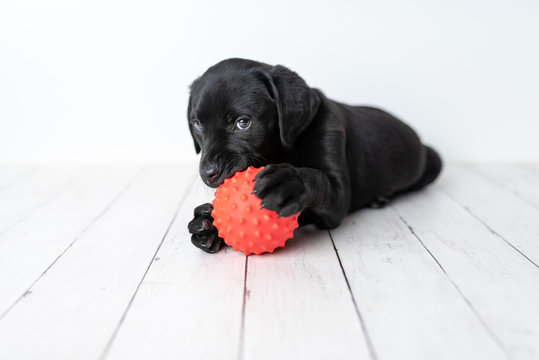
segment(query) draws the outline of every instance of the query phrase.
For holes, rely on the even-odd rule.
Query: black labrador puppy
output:
[[[211,67],[192,84],[188,108],[189,127],[198,153],[202,152],[199,171],[204,183],[211,187],[218,187],[228,177],[251,166],[266,166],[255,178],[254,192],[262,201],[262,207],[275,211],[281,216],[288,216],[300,212],[299,226],[312,223],[325,230],[338,226],[347,213],[367,206],[380,207],[397,194],[420,189],[435,180],[441,169],[441,159],[435,151],[421,143],[416,133],[408,126],[390,114],[372,107],[350,106],[328,99],[320,90],[311,88],[294,72],[283,66],[274,66],[254,61],[234,58],[225,60]],[[211,216],[212,206],[208,203],[195,208],[194,218],[188,225],[193,244],[206,252],[213,253],[221,248],[223,241],[218,235]]]

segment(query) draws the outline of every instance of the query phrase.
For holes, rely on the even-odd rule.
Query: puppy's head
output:
[[[296,139],[309,125],[315,116],[320,102],[319,96],[294,72],[280,65],[274,66],[243,59],[227,59],[211,67],[191,85],[191,91],[188,108],[189,127],[195,144],[196,153],[202,153],[199,170],[203,180],[208,186],[217,187],[228,177],[232,176],[236,171],[241,171],[252,165],[257,167],[278,161],[284,152],[293,148]]]

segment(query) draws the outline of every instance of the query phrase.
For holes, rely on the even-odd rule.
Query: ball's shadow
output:
[[[294,232],[294,237],[287,240],[284,247],[280,247],[274,250],[273,253],[266,253],[261,256],[284,255],[289,255],[295,253],[304,251],[311,246],[315,246],[316,243],[327,240],[328,233],[327,230],[322,230],[318,229],[313,225],[309,225],[296,229]]]

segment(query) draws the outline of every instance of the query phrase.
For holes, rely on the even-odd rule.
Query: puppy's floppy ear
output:
[[[276,102],[281,141],[285,149],[292,149],[296,139],[309,125],[316,115],[320,102],[320,98],[305,82],[298,74],[281,65],[278,65],[271,68],[269,72],[272,88]]]
[[[201,148],[196,139],[193,133],[192,127],[188,122],[189,129],[194,142],[196,154],[199,154],[201,150]],[[188,106],[187,115],[188,121],[189,121],[191,113],[191,110],[192,96],[189,96]]]

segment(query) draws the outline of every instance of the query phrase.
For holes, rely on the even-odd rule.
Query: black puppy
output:
[[[298,220],[301,225],[312,223],[325,229],[337,227],[347,213],[366,206],[376,207],[383,206],[393,195],[423,188],[437,177],[441,169],[441,159],[434,150],[422,144],[414,131],[395,117],[376,108],[345,105],[329,99],[319,90],[310,88],[296,73],[280,65],[274,66],[243,59],[227,59],[211,67],[192,84],[188,108],[189,127],[195,143],[196,153],[202,152],[199,171],[203,180],[209,187],[217,187],[227,178],[251,165],[257,167],[266,166],[255,178],[254,192],[261,200],[264,208],[276,211],[282,217],[302,212]],[[223,243],[212,223],[210,203],[197,206],[193,219],[188,226],[194,245],[207,252],[217,252]]]

